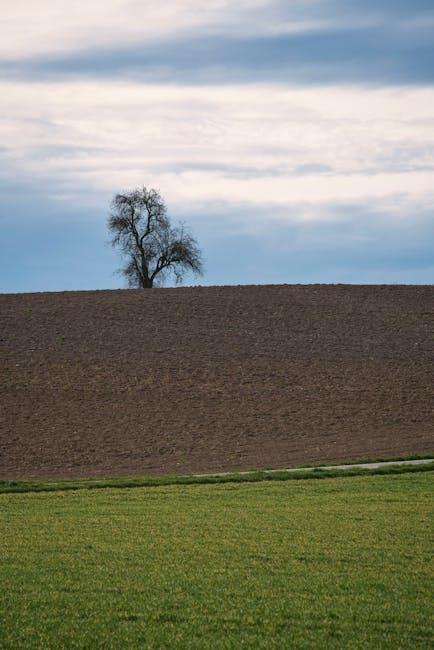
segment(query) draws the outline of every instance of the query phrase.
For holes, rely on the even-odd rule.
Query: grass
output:
[[[315,471],[309,471],[308,465],[305,471],[292,472],[287,470],[257,470],[218,474],[159,476],[119,477],[111,478],[90,478],[47,480],[40,479],[30,480],[0,480],[0,493],[14,493],[64,491],[71,490],[113,488],[159,487],[173,485],[214,484],[222,483],[301,480],[343,477],[365,475],[378,475],[423,472],[434,470],[434,461],[420,466],[387,466],[374,469],[356,468],[349,468],[341,470],[321,470],[312,465]]]
[[[149,489],[84,490],[0,495],[0,535],[2,539],[0,573],[0,647],[5,649],[62,648],[210,648],[432,648],[431,605],[434,596],[431,569],[433,526],[433,474],[429,471],[382,476],[362,476],[337,479],[162,486]]]

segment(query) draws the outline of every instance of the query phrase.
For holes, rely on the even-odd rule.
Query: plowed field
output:
[[[434,286],[271,285],[0,295],[0,478],[17,478],[178,473],[240,469],[287,467],[303,463],[434,450],[434,345]]]

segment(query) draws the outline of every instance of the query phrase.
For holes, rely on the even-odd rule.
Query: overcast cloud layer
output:
[[[205,284],[283,282],[433,282],[434,260],[434,2],[307,0],[303,2],[248,0],[242,2],[181,0],[159,4],[124,0],[96,0],[71,6],[68,1],[7,1],[0,30],[0,229],[0,292],[122,286],[119,278],[111,274],[118,262],[106,245],[105,220],[110,199],[116,191],[142,185],[159,188],[174,218],[186,219],[203,245],[207,270]]]

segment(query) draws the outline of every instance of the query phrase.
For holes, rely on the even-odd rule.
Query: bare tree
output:
[[[115,247],[119,247],[126,260],[125,266],[119,271],[127,278],[130,287],[152,288],[156,284],[162,284],[167,276],[172,273],[177,283],[181,282],[186,273],[191,272],[196,275],[201,275],[203,271],[202,257],[201,252],[195,239],[182,223],[176,226],[171,225],[164,202],[156,190],[144,187],[127,193],[117,194],[112,201],[111,212],[108,219],[108,227],[112,236],[110,242]]]

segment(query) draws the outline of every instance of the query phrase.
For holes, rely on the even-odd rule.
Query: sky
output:
[[[0,36],[0,292],[15,292],[118,288],[126,285],[116,270],[122,261],[109,244],[106,223],[112,197],[117,193],[143,186],[160,190],[173,221],[186,221],[203,249],[206,275],[199,279],[188,277],[185,284],[348,283],[434,283],[434,0],[168,0],[161,4],[144,0],[89,0],[85,3],[66,0],[3,0]]]

